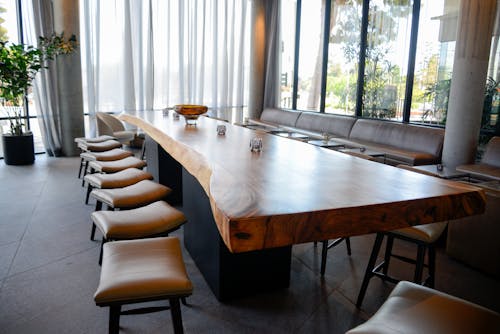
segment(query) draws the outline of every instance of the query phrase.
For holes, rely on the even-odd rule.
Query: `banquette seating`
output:
[[[357,119],[353,117],[337,115],[267,108],[262,112],[259,122],[263,124],[303,133],[320,139],[326,133],[338,142],[343,144],[347,147],[363,147],[385,153],[385,162],[394,165],[400,164],[415,165],[440,164],[444,135],[444,129],[432,128],[415,125],[368,119]]]
[[[457,170],[468,173],[472,177],[482,180],[500,180],[500,137],[496,136],[491,139],[486,146],[486,149],[482,158],[479,163],[463,165],[457,167]]]

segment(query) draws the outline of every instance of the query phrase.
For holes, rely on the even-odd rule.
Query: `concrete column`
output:
[[[84,136],[84,120],[83,109],[82,86],[81,65],[80,50],[78,49],[73,54],[57,57],[57,73],[59,93],[58,93],[61,128],[61,140],[62,152],[64,156],[75,156],[80,153],[74,142],[74,138]],[[73,34],[77,37],[77,41],[80,41],[79,26],[79,0],[53,0],[54,22],[54,29],[57,34],[64,32],[66,39]]]
[[[474,162],[477,147],[481,121],[490,47],[496,9],[496,0],[462,0],[460,6],[456,46],[446,125],[445,137],[443,151],[443,164],[452,167],[462,164]]]
[[[262,111],[263,106],[265,79],[265,61],[266,39],[265,9],[266,5],[266,0],[253,0],[252,2],[250,30],[251,28],[250,55],[249,91],[248,113],[248,117],[253,118],[259,118]]]

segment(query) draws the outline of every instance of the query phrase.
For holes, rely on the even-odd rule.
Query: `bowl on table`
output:
[[[196,125],[196,122],[199,116],[207,112],[207,106],[201,105],[194,105],[183,104],[179,105],[175,105],[174,108],[175,112],[179,114],[184,116],[187,125]]]

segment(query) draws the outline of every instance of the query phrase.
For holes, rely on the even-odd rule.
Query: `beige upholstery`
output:
[[[483,333],[500,333],[500,314],[494,312],[480,306],[435,290],[408,282],[399,282],[386,301],[374,315],[365,323],[347,332],[347,334],[399,334],[403,333],[412,334],[460,334]]]
[[[80,154],[80,157],[85,161],[111,161],[118,160],[131,156],[133,156],[133,153],[129,151],[124,150],[120,148],[116,148],[111,150],[102,152],[84,152]]]
[[[320,137],[324,131],[335,137],[335,141],[344,144],[348,147],[358,147],[363,146],[369,149],[385,153],[384,163],[395,165],[402,163],[413,165],[440,164],[444,137],[444,130],[422,126],[370,119],[359,119],[351,117],[313,112],[301,112],[279,109],[268,108],[263,111],[260,119],[264,122],[302,133],[311,133],[311,137]]]
[[[192,284],[188,277],[184,264],[179,240],[174,237],[159,238],[110,242],[103,245],[103,261],[99,285],[95,294],[94,299],[97,305],[103,305],[115,302],[134,302],[162,297],[168,298],[174,296],[186,296],[191,294],[193,289]]]
[[[268,123],[276,124],[295,127],[299,116],[301,112],[290,110],[286,110],[270,108],[265,108],[260,117],[261,120]]]
[[[115,188],[122,188],[139,182],[145,180],[152,180],[153,176],[149,173],[139,169],[135,168],[128,168],[121,171],[115,173],[107,174],[93,173],[95,174],[89,174],[84,177],[84,180],[90,184],[94,188],[104,189]]]
[[[142,206],[165,198],[171,191],[171,189],[165,186],[149,180],[144,180],[134,184],[123,188],[107,189],[96,189],[92,190],[91,194],[96,200],[114,208],[133,208]]]
[[[135,209],[123,211],[96,211],[92,213],[92,220],[106,239],[111,240],[131,239],[148,237],[172,231],[187,221],[184,214],[163,201],[158,201],[145,206]]]
[[[96,172],[109,173],[115,173],[122,170],[129,168],[142,168],[146,166],[146,161],[142,160],[135,157],[127,157],[122,159],[113,161],[90,161],[88,166]]]
[[[334,137],[338,137],[347,138],[357,118],[352,117],[312,112],[302,112],[298,118],[296,125],[297,128],[313,131],[320,133],[327,133]]]
[[[404,228],[392,231],[390,232],[392,233],[408,237],[413,239],[422,241],[428,243],[434,243],[441,235],[447,226],[447,222],[440,222],[431,224],[415,226]]]
[[[95,143],[102,142],[108,140],[112,140],[116,139],[115,137],[107,135],[101,135],[103,136],[93,137],[94,138],[88,137],[90,138],[78,137],[73,140],[77,143]]]
[[[84,151],[99,152],[107,151],[116,148],[121,148],[122,144],[119,142],[115,140],[107,140],[105,141],[96,143],[82,142],[78,143],[78,147]]]
[[[500,180],[500,137],[497,136],[492,138],[488,143],[484,154],[482,158],[480,163],[474,164],[462,165],[457,167],[456,170],[468,173],[472,176],[480,179],[493,180]]]
[[[123,143],[127,144],[134,139],[135,132],[131,131],[127,131],[121,121],[115,117],[109,114],[101,112],[97,112],[96,114],[98,134],[101,135],[109,135],[115,137],[119,141]]]

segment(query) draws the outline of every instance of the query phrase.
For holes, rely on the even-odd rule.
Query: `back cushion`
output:
[[[488,143],[486,149],[486,150],[481,161],[483,163],[494,166],[499,167],[500,167],[500,137],[496,136],[498,137],[493,137]]]
[[[267,122],[288,126],[295,127],[298,118],[301,112],[288,110],[269,108],[265,108],[260,116],[260,120]]]
[[[299,117],[297,123],[296,127],[302,129],[324,133],[325,132],[331,135],[339,137],[347,138],[356,120],[354,117],[343,116],[328,114],[313,112],[302,112]]]
[[[444,138],[444,129],[425,127],[421,126],[364,119],[358,119],[352,128],[349,139],[373,142],[377,144],[393,146],[399,148],[410,151],[428,153],[437,156],[441,156],[442,149]]]

